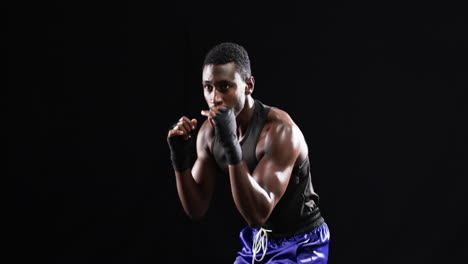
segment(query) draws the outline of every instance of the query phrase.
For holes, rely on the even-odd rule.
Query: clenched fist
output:
[[[242,159],[242,149],[239,143],[237,135],[237,130],[236,117],[233,110],[231,108],[227,108],[223,106],[212,107],[210,110],[203,110],[201,114],[208,117],[210,122],[212,123],[215,129],[215,132],[220,141],[220,142],[224,149],[227,162],[231,165],[235,165],[239,163]]]
[[[197,127],[197,119],[190,119],[184,115],[176,124],[172,126],[168,133],[167,140],[171,154],[171,158],[172,164],[175,170],[179,172],[182,172],[192,167],[193,164],[196,158],[195,140],[194,140],[192,135]]]

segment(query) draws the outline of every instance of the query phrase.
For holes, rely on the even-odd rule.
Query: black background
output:
[[[253,97],[287,111],[301,128],[309,145],[314,185],[321,198],[321,210],[331,230],[330,263],[459,263],[467,258],[466,177],[466,140],[467,34],[467,11],[458,6],[440,5],[409,6],[352,4],[337,6],[283,2],[263,4],[235,2],[187,3],[81,2],[55,2],[30,4],[22,3],[8,8],[8,95],[6,99],[8,118],[8,178],[13,180],[13,198],[14,212],[7,217],[13,223],[6,228],[14,234],[8,244],[13,247],[16,260],[28,259],[48,263],[231,263],[239,246],[236,220],[217,223],[210,219],[195,224],[183,213],[177,195],[166,142],[167,128],[183,114],[203,120],[199,112],[205,108],[201,86],[201,66],[205,52],[220,41],[234,41],[246,47],[251,58],[256,87]]]

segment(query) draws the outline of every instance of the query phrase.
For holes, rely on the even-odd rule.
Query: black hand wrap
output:
[[[177,136],[168,137],[167,140],[169,147],[171,155],[171,159],[174,170],[181,172],[185,171],[187,169],[191,169],[197,157],[196,152],[195,141],[196,135],[191,134],[191,138],[184,140],[183,136],[175,135]]]
[[[234,113],[232,109],[226,108],[217,109],[220,113],[212,119],[214,120],[215,131],[219,140],[225,151],[225,156],[229,165],[235,165],[239,163],[242,159],[242,150],[237,137],[237,128],[236,121]]]

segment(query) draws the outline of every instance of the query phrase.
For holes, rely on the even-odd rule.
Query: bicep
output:
[[[265,139],[264,155],[258,164],[252,176],[257,183],[266,191],[275,204],[279,201],[286,190],[293,169],[300,152],[300,138],[298,134],[299,132],[296,127],[289,125],[279,125],[271,128]]]

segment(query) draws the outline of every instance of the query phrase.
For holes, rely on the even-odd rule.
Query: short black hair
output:
[[[250,60],[247,52],[244,47],[238,44],[230,42],[223,42],[215,46],[207,53],[204,61],[204,65],[208,65],[210,64],[217,65],[229,63],[234,62],[238,67],[239,72],[243,80],[245,81],[251,77],[251,73]]]

